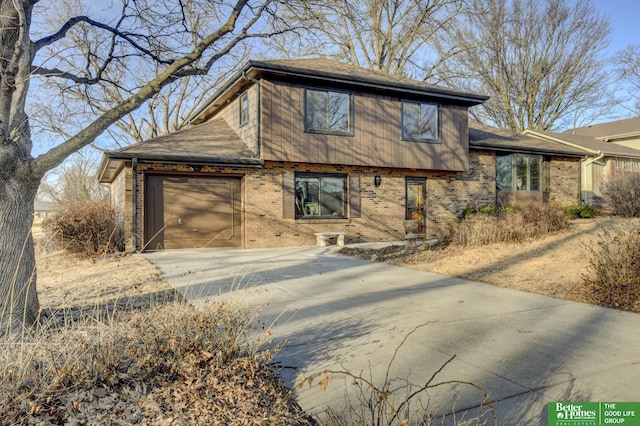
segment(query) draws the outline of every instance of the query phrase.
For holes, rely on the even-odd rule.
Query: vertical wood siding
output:
[[[354,92],[354,136],[308,133],[304,132],[304,98],[302,85],[278,81],[262,80],[262,156],[263,160],[388,167],[452,171],[465,171],[468,166],[467,110],[465,106],[441,105],[440,109],[441,143],[432,143],[405,141],[401,137],[401,99],[389,95]]]
[[[224,119],[230,127],[234,130],[247,146],[255,152],[257,152],[258,112],[258,89],[256,85],[252,85],[247,89],[249,104],[249,121],[240,127],[239,118],[240,96],[235,97],[230,103],[217,114],[213,117],[220,117]]]

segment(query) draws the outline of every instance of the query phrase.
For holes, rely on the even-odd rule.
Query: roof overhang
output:
[[[260,61],[250,60],[228,80],[224,83],[218,91],[198,109],[191,116],[187,121],[192,124],[197,124],[202,122],[240,93],[244,88],[259,79],[262,74],[267,73],[272,75],[305,79],[323,83],[338,84],[347,84],[352,87],[380,90],[424,96],[463,104],[469,106],[478,105],[488,100],[489,96],[454,90],[436,86],[420,88],[418,86],[421,82],[416,81],[415,84],[373,81],[377,79],[363,77],[359,79],[346,78],[344,75],[328,70],[321,73],[282,65],[268,61]]]
[[[564,152],[558,151],[553,151],[541,149],[521,147],[503,147],[491,146],[476,144],[470,141],[469,146],[470,149],[489,151],[503,152],[519,154],[532,154],[550,156],[557,156],[575,158],[583,158],[585,155]]]
[[[263,164],[263,160],[255,158],[242,158],[193,156],[187,157],[183,156],[159,155],[148,155],[144,154],[132,155],[122,155],[122,153],[114,152],[116,153],[105,153],[99,169],[98,178],[100,183],[111,183],[121,171],[126,163],[135,161],[140,164],[163,163],[168,164],[196,166],[227,167],[260,168]]]

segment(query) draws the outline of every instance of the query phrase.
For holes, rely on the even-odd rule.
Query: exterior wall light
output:
[[[380,187],[381,183],[381,177],[380,175],[376,175],[374,178],[374,183],[375,187]]]

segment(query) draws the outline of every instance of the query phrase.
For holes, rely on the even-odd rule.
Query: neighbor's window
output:
[[[325,133],[348,134],[352,134],[352,97],[350,93],[336,91],[313,89],[305,89],[305,131]]]
[[[295,179],[295,190],[296,218],[346,218],[347,214],[347,178],[343,175],[325,175],[303,174],[296,174]]]
[[[519,155],[515,155],[496,156],[496,185],[498,191],[542,191],[542,170],[543,160],[541,156]]]
[[[246,124],[249,120],[249,100],[248,93],[244,93],[240,98],[239,101],[239,124],[242,125]]]
[[[420,141],[430,141],[432,142],[439,141],[439,109],[437,104],[405,101],[402,101],[402,138],[407,140]]]

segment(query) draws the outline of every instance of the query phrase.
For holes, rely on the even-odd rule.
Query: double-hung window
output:
[[[305,88],[305,131],[309,132],[352,135],[353,131],[353,101],[351,93],[339,91]]]
[[[543,181],[542,177],[543,169],[543,156],[513,154],[511,155],[496,156],[496,183],[498,191],[543,191]]]
[[[424,142],[440,142],[439,125],[439,109],[438,104],[421,102],[406,101],[402,101],[402,138],[406,140]]]
[[[296,218],[324,218],[341,219],[347,217],[347,175],[319,174],[303,173],[295,175],[295,212]]]

